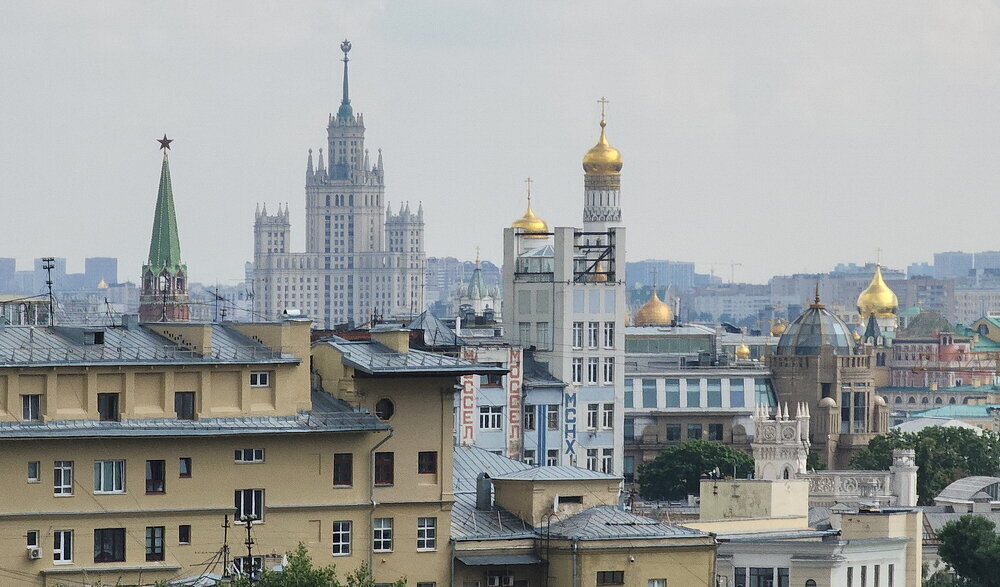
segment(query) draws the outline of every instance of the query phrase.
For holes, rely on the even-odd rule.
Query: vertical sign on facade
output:
[[[574,388],[568,387],[564,395],[564,435],[566,447],[565,454],[569,456],[569,465],[575,465],[576,461],[576,455],[575,448],[577,432],[577,393]]]
[[[507,437],[507,458],[521,460],[522,410],[522,384],[523,380],[522,357],[522,349],[511,348],[509,352],[508,364],[509,372],[507,378],[508,383],[507,392],[507,412],[508,416]]]
[[[461,376],[460,413],[460,444],[466,446],[474,444],[475,436],[475,421],[476,399],[475,375],[469,374]],[[477,359],[477,353],[475,348],[464,348],[461,353],[461,359],[475,363]]]

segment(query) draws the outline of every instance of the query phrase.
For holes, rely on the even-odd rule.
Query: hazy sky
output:
[[[307,149],[325,146],[327,117],[340,101],[339,41],[350,37],[352,104],[365,115],[368,148],[384,150],[388,201],[424,202],[428,255],[483,256],[499,263],[502,228],[524,212],[524,177],[534,177],[535,210],[552,225],[580,225],[583,201],[581,156],[597,140],[600,96],[610,98],[608,138],[624,155],[622,186],[629,259],[662,258],[693,261],[728,278],[730,261],[741,262],[736,279],[763,281],[772,274],[829,270],[836,261],[873,261],[878,247],[889,266],[929,260],[934,251],[1000,249],[1000,236],[992,231],[1000,175],[1000,7],[990,1],[894,2],[714,2],[450,1],[420,2],[129,2],[5,2],[0,13],[0,256],[16,256],[23,270],[34,256],[68,256],[71,271],[81,271],[85,256],[118,256],[120,277],[136,279],[147,253],[160,163],[155,136],[174,137],[171,166],[183,255],[194,281],[229,283],[242,277],[243,262],[252,258],[252,222],[256,202],[291,203],[294,250],[304,244],[304,177]]]

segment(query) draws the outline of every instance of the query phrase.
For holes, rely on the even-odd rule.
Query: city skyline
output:
[[[963,220],[1000,186],[987,156],[998,146],[1000,120],[990,98],[997,89],[1000,13],[993,3],[811,7],[770,1],[755,8],[707,6],[701,3],[641,4],[627,13],[605,14],[598,3],[498,6],[311,3],[292,6],[135,6],[124,3],[91,8],[55,2],[12,7],[0,25],[4,72],[13,82],[0,90],[7,107],[1,114],[0,179],[10,197],[1,228],[10,235],[4,250],[25,268],[36,256],[119,256],[119,278],[138,280],[151,229],[158,159],[154,139],[164,133],[177,139],[171,154],[180,235],[193,280],[208,283],[243,280],[243,263],[252,257],[252,216],[256,203],[290,204],[292,226],[304,226],[302,179],[308,150],[323,146],[325,116],[336,109],[340,92],[337,45],[346,36],[353,41],[352,97],[357,111],[368,115],[370,148],[386,152],[387,199],[394,209],[404,200],[427,209],[427,254],[472,259],[478,245],[484,259],[500,260],[501,231],[525,209],[524,178],[533,177],[534,209],[552,226],[580,226],[581,156],[596,141],[601,96],[608,96],[608,139],[624,155],[622,206],[631,262],[651,258],[696,262],[699,271],[728,278],[734,261],[736,281],[764,282],[770,275],[827,271],[837,263],[875,261],[902,269],[939,251],[998,249],[986,232]],[[43,43],[39,30],[60,31],[58,52]],[[23,218],[39,220],[27,234]]]

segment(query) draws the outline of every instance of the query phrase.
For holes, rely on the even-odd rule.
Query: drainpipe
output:
[[[572,564],[573,568],[572,585],[574,587],[579,587],[579,580],[578,576],[579,572],[578,565],[578,539],[574,539],[572,543]]]
[[[375,452],[384,444],[393,437],[394,429],[390,427],[387,436],[373,447],[370,451],[370,497],[369,530],[368,567],[374,577],[373,559],[374,555],[372,546],[374,538],[374,516],[377,503],[375,497]]]

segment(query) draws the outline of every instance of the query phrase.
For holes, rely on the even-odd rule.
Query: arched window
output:
[[[927,397],[923,397],[921,400],[921,404],[927,404],[929,403],[929,399]]]
[[[783,472],[783,479],[790,479],[790,472],[788,468],[786,467]]]
[[[942,404],[943,402],[942,398],[938,397],[934,400],[935,405],[936,404]]]
[[[955,398],[953,397],[949,399],[949,404],[954,405],[956,402]]]
[[[916,402],[915,398],[911,396],[910,398],[909,396],[907,403],[910,404],[915,404]]]
[[[894,401],[894,403],[899,404],[903,403],[903,400],[901,396],[897,396]]]
[[[817,584],[815,580],[810,579],[806,581],[805,586],[806,587],[816,587]]]

